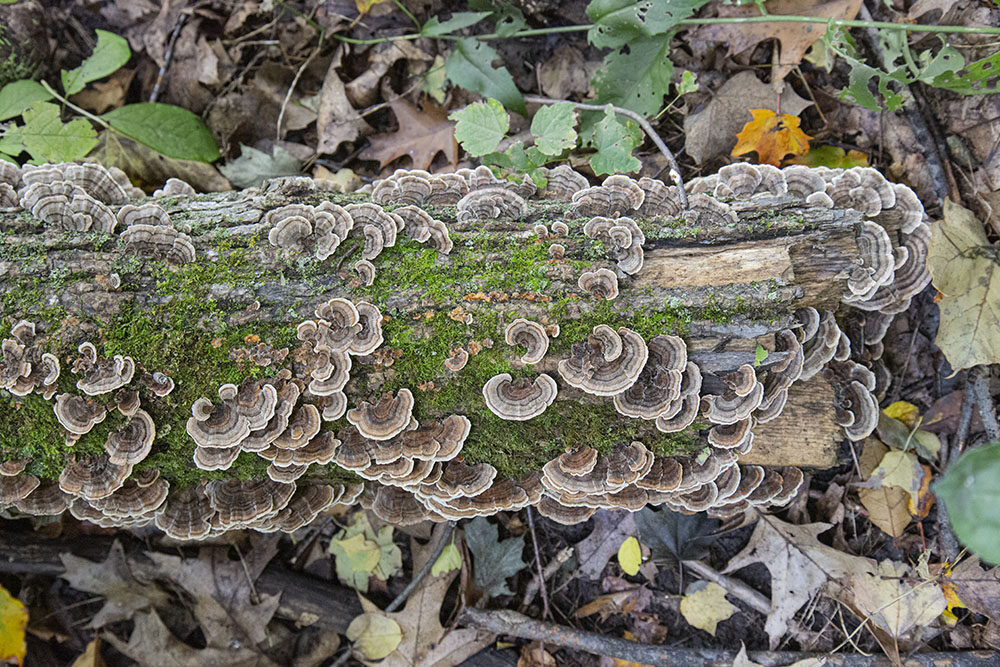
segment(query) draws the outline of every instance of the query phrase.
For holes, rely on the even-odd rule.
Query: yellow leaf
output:
[[[355,4],[358,11],[361,15],[365,15],[369,13],[374,5],[376,5],[386,1],[387,0],[355,0]]]
[[[680,603],[680,610],[685,619],[692,626],[706,631],[715,636],[716,627],[718,623],[731,617],[738,609],[725,599],[726,590],[716,583],[699,581],[690,585]]]
[[[28,612],[24,605],[17,599],[10,595],[6,589],[0,586],[0,662],[14,661],[19,665],[23,664],[26,653],[25,629],[28,622]]]
[[[805,155],[809,149],[808,140],[812,139],[799,128],[800,118],[789,114],[783,114],[779,117],[773,111],[766,109],[750,109],[753,119],[747,123],[737,136],[738,143],[731,152],[732,157],[755,151],[759,154],[759,162],[778,166],[784,156],[790,153],[794,155]]]
[[[919,415],[919,409],[914,405],[905,401],[896,401],[883,410],[887,416],[900,420],[911,429],[916,428]]]
[[[461,568],[462,561],[460,553],[453,540],[449,545],[446,546],[432,567],[431,574],[436,577],[446,572]]]
[[[369,660],[379,660],[386,657],[395,650],[402,640],[403,634],[399,624],[394,620],[380,613],[374,612],[364,613],[353,619],[346,632],[347,638],[354,643],[356,649],[360,650]]]
[[[637,575],[641,562],[641,550],[638,540],[634,537],[630,536],[623,542],[618,551],[618,562],[624,572],[630,575]]]

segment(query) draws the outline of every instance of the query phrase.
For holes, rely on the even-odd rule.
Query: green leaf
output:
[[[593,82],[596,93],[596,100],[600,103],[607,103],[626,108],[648,117],[656,114],[660,109],[664,95],[668,93],[674,64],[669,60],[670,44],[670,35],[634,41],[628,45],[628,54],[622,50],[609,53],[601,67],[595,74]]]
[[[530,129],[535,139],[535,145],[542,154],[553,156],[559,155],[565,150],[573,148],[576,143],[577,135],[575,127],[577,121],[574,104],[567,102],[542,106],[536,113],[532,121]]]
[[[449,119],[456,121],[455,138],[470,155],[478,157],[495,151],[509,129],[509,116],[497,99],[489,99],[484,102],[473,103],[449,115]]]
[[[443,22],[439,22],[438,17],[434,16],[424,24],[419,35],[426,37],[436,37],[452,33],[475,24],[491,15],[492,12],[487,11],[485,12],[456,12],[452,14],[451,18]]]
[[[495,23],[495,32],[502,37],[507,37],[524,28],[527,23],[521,10],[506,0],[469,0],[468,5],[470,9],[485,11],[489,10],[493,15]]]
[[[446,72],[450,80],[456,85],[489,98],[498,99],[506,108],[526,116],[526,109],[523,98],[506,68],[494,68],[492,63],[499,58],[495,50],[486,44],[474,38],[464,38],[456,41],[454,49],[446,61]]]
[[[1000,70],[1000,51],[994,54],[968,64],[963,63],[964,67],[956,69],[949,68],[945,71],[935,75],[929,83],[934,86],[965,95],[980,94],[991,94],[1000,92],[1000,84],[988,87],[987,82],[995,78]]]
[[[401,551],[397,545],[393,542],[393,527],[390,525],[385,525],[379,531],[375,539],[375,543],[379,546],[379,561],[373,573],[377,578],[384,581],[398,572],[402,569],[402,558]]]
[[[403,637],[402,629],[396,621],[379,612],[368,612],[355,617],[349,625],[345,633],[346,637],[354,643],[355,648],[370,660],[380,660],[391,654],[399,645]]]
[[[242,188],[253,187],[261,184],[265,180],[278,177],[299,175],[301,171],[300,163],[294,156],[281,146],[273,146],[273,156],[247,145],[241,145],[241,155],[233,161],[219,167],[219,171],[237,187]]]
[[[693,92],[695,92],[699,89],[699,85],[697,81],[697,74],[689,70],[685,70],[682,74],[682,78],[681,83],[677,85],[677,93],[679,96]]]
[[[1000,503],[1000,441],[968,450],[953,464],[948,468],[944,476],[933,484],[933,492],[945,504],[949,519],[956,535],[969,549],[983,560],[1000,564],[1000,514],[996,511]]]
[[[758,366],[768,358],[769,354],[767,350],[763,346],[758,343],[756,347],[755,354],[754,367]]]
[[[444,60],[440,55],[436,55],[430,67],[424,75],[422,90],[431,97],[439,104],[444,103],[446,76]]]
[[[38,82],[31,80],[20,80],[8,84],[0,90],[0,122],[19,116],[28,108],[35,104],[52,98],[51,94]]]
[[[102,116],[114,129],[172,158],[212,162],[220,157],[217,145],[210,132],[198,116],[183,108],[162,103],[140,103],[127,105],[111,111]]]
[[[462,559],[459,551],[453,540],[451,543],[446,546],[432,567],[431,575],[435,577],[450,571],[455,570],[460,568],[462,564]]]
[[[24,125],[8,129],[0,139],[4,152],[13,155],[17,154],[8,150],[11,145],[19,145],[31,155],[32,161],[36,163],[72,161],[81,158],[97,145],[96,132],[89,122],[81,119],[76,119],[64,124],[61,120],[59,108],[54,104],[41,101],[23,112]]]
[[[663,34],[673,29],[680,21],[689,17],[703,5],[708,4],[706,0],[601,0],[592,0],[585,11],[595,25],[588,31],[588,39],[595,46],[616,48],[657,35]]]
[[[522,570],[525,566],[522,554],[524,547],[524,537],[508,538],[499,542],[497,527],[482,517],[477,517],[465,526],[465,538],[474,560],[474,570],[476,586],[488,597],[513,594],[506,582],[507,578]]]
[[[379,545],[372,541],[367,539],[362,532],[346,538],[330,540],[329,552],[334,555],[337,575],[347,585],[361,592],[368,592],[369,580],[379,563],[380,559],[380,550]]]
[[[69,96],[81,91],[87,83],[102,78],[111,74],[127,63],[131,56],[131,52],[127,40],[113,33],[101,30],[97,30],[98,41],[92,54],[78,67],[69,71],[63,70],[60,74],[65,95]]]
[[[590,163],[596,175],[630,172],[638,171],[641,165],[638,159],[633,156],[632,152],[637,145],[633,136],[626,127],[616,119],[614,111],[608,106],[603,117],[595,126],[593,138],[593,143],[597,151],[590,159]]]

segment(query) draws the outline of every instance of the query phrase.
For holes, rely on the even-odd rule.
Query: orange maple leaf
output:
[[[752,118],[737,135],[737,144],[731,152],[732,157],[755,151],[759,154],[759,162],[779,166],[782,159],[786,154],[803,155],[809,151],[808,141],[812,139],[799,128],[800,118],[789,114],[783,114],[779,117],[775,112],[767,109],[751,109]]]

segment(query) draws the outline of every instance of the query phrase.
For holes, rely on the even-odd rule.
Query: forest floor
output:
[[[885,664],[950,658],[952,665],[1000,664],[1000,573],[961,548],[929,486],[967,449],[996,439],[997,367],[984,363],[956,372],[935,342],[940,322],[937,290],[930,285],[891,325],[882,356],[893,380],[880,401],[890,422],[864,443],[843,443],[840,467],[808,471],[800,494],[781,512],[726,525],[699,515],[600,511],[584,525],[563,526],[525,511],[467,522],[441,540],[445,526],[384,527],[359,509],[342,507],[291,536],[245,534],[195,546],[167,543],[153,531],[100,529],[66,515],[51,523],[22,519],[0,523],[0,584],[28,608],[26,665],[319,665],[389,654],[384,664],[522,666],[664,664],[689,665]],[[653,49],[652,60],[630,80],[587,31],[559,29],[590,24],[603,8],[630,5],[612,0],[471,0],[467,3],[436,0],[44,0],[41,21],[19,29],[39,46],[34,75],[52,82],[92,54],[101,29],[127,38],[132,58],[69,98],[93,115],[130,103],[156,101],[183,107],[203,119],[222,155],[215,163],[174,159],[102,127],[88,158],[121,167],[148,192],[175,176],[206,192],[253,185],[265,178],[303,173],[335,180],[348,191],[399,168],[451,169],[479,163],[457,148],[449,113],[490,95],[517,112],[522,94],[582,102],[612,102],[646,115],[678,160],[683,180],[711,173],[735,160],[731,153],[756,108],[785,114],[775,148],[757,140],[744,159],[834,167],[869,165],[916,190],[934,221],[942,217],[946,198],[971,210],[989,241],[1000,237],[1000,94],[983,94],[996,77],[964,85],[942,74],[935,56],[948,47],[971,63],[999,53],[997,34],[876,31],[875,22],[998,28],[1000,8],[977,0],[832,0],[767,0],[768,11],[869,21],[852,32],[857,61],[888,73],[855,81],[865,70],[824,46],[822,23],[685,24],[611,50],[623,58]],[[508,608],[549,624],[533,642],[525,629],[487,632],[469,613]],[[686,17],[754,17],[757,7],[712,2],[641,2],[652,12],[683,5]],[[342,545],[345,527],[365,533],[379,557],[361,586]],[[392,615],[381,613],[433,555],[441,570]],[[650,141],[634,147],[640,175],[667,177],[665,156]],[[559,157],[596,181],[583,117],[580,145]],[[887,482],[872,475],[888,454],[904,456],[915,468]],[[508,141],[526,138],[535,103],[512,115]],[[999,329],[963,344],[996,349]],[[663,653],[630,653],[615,642],[622,639]],[[567,628],[593,633],[590,653]],[[0,661],[4,655],[4,598],[0,595]],[[363,607],[345,583],[345,574],[367,597]],[[508,36],[471,43],[461,38],[488,33]],[[901,98],[899,110],[886,110],[893,93]],[[402,40],[386,38],[417,32],[430,36]],[[986,297],[1000,302],[1000,287],[992,285]],[[469,49],[470,57],[458,63],[455,49]]]

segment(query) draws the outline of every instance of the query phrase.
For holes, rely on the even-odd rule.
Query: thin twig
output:
[[[454,532],[457,522],[453,520],[448,522],[431,555],[421,569],[407,586],[385,609],[386,613],[393,612],[405,603],[410,594],[417,588],[422,581],[430,572],[433,566],[442,553]]]
[[[172,59],[175,45],[187,17],[186,13],[181,12],[178,16],[175,26],[172,32],[164,54],[164,61],[159,70],[152,90],[150,94],[149,102],[154,104],[157,100],[164,77]]]
[[[320,33],[317,46],[310,54],[298,69],[290,85],[282,102],[276,124],[276,141],[281,141],[281,129],[286,109],[299,80],[305,70],[320,51],[322,47],[326,32],[324,31]]]
[[[631,110],[611,105],[601,105],[580,103],[569,100],[561,100],[538,96],[524,96],[525,103],[552,104],[567,102],[582,110],[602,111],[610,107],[615,113],[627,116],[636,121],[665,157],[670,167],[670,175],[672,180],[677,187],[679,198],[683,207],[688,208],[688,202],[679,168],[673,154],[649,123],[639,114]]]
[[[111,127],[106,121],[95,115],[94,115],[74,104],[54,90],[45,80],[41,80],[40,83],[44,89],[65,105],[85,117],[97,123],[105,128]]]
[[[970,372],[971,380],[971,389],[974,396],[977,408],[989,441],[996,441],[1000,436],[1000,429],[998,425],[995,407],[989,389],[989,367],[976,367]]]
[[[531,535],[537,573],[537,580],[543,603],[543,618],[551,618],[548,597],[542,569],[541,561],[531,506],[528,506],[526,511],[529,529]]]
[[[704,579],[715,583],[721,586],[734,596],[742,601],[755,610],[765,615],[769,613],[771,608],[771,602],[768,598],[737,579],[718,572],[700,561],[692,560],[681,561],[684,566]]]

